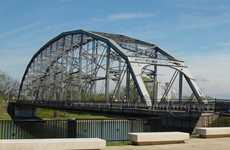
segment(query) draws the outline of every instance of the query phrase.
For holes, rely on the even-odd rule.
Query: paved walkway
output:
[[[208,139],[204,139],[194,138],[189,140],[184,144],[176,144],[160,145],[142,146],[134,146],[130,145],[124,146],[111,146],[104,149],[105,150],[230,150],[230,138],[222,138]]]

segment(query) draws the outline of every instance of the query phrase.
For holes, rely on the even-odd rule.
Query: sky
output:
[[[50,39],[62,32],[72,30],[81,29],[124,34],[154,43],[177,58],[183,59],[201,88],[206,95],[213,96],[219,98],[230,98],[230,33],[230,0],[133,0],[0,0],[0,70],[4,71],[14,78],[20,80],[27,65],[33,54],[44,44]]]

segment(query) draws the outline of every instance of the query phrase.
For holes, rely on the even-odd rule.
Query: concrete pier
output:
[[[15,120],[20,119],[37,119],[36,112],[36,108],[31,106],[18,106],[11,103],[9,103],[7,109],[8,114],[12,117],[11,118]]]

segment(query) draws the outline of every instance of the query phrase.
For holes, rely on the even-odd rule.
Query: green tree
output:
[[[19,82],[16,80],[15,80],[5,73],[1,71],[0,72],[0,95],[2,98],[2,99],[6,100],[15,99],[17,95],[19,86]]]

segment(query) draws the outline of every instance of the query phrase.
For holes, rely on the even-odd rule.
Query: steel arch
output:
[[[93,75],[97,74],[95,70],[98,65],[100,69],[104,69],[104,77],[94,79],[97,80],[105,80],[105,87],[104,85],[105,93],[105,100],[112,103],[113,99],[117,100],[116,96],[120,97],[120,95],[115,92],[125,90],[124,97],[122,101],[125,102],[133,98],[131,95],[130,90],[132,83],[137,94],[137,99],[141,99],[136,101],[143,102],[148,106],[152,106],[152,103],[158,99],[157,94],[153,97],[151,97],[144,83],[141,70],[146,64],[154,65],[154,92],[157,92],[157,66],[166,66],[174,69],[183,74],[183,75],[189,84],[196,98],[200,102],[202,102],[203,96],[192,77],[187,72],[183,62],[177,59],[154,44],[149,43],[122,35],[98,32],[93,32],[82,30],[74,30],[76,31],[64,32],[49,41],[35,53],[27,66],[21,81],[18,97],[18,100],[28,99],[33,100],[41,100],[45,98],[49,100],[49,97],[32,97],[34,96],[27,97],[29,92],[25,87],[27,82],[32,86],[32,82],[28,77],[33,75],[32,67],[37,67],[44,71],[42,73],[44,78],[49,75],[51,77],[56,76],[51,70],[59,69],[58,64],[59,58],[63,59],[66,57],[66,64],[61,67],[68,69],[67,62],[68,57],[74,57],[72,56],[65,56],[70,52],[75,51],[79,52],[78,63],[80,63],[80,59],[86,60],[92,63],[88,65],[93,68],[95,72],[89,74],[84,78],[90,78],[90,80],[94,80]],[[102,60],[105,66],[100,66],[100,64],[94,62],[94,57],[99,57],[93,54],[93,49],[96,44],[92,42],[97,42],[101,44],[106,48],[105,53],[101,53],[106,60]],[[94,81],[90,81],[90,83],[86,83],[82,76],[87,74],[82,72],[82,63],[78,66],[80,77],[78,77],[81,87],[83,84],[83,79],[87,86],[92,86]],[[40,89],[39,85],[44,82],[40,75],[35,73],[35,77],[33,76],[36,80],[39,80],[36,88],[32,89],[33,95],[36,91],[39,96]],[[92,54],[83,59],[83,55],[79,53],[85,45],[91,47]],[[114,90],[110,91],[110,80],[112,80],[111,75],[118,76],[116,81]],[[63,44],[58,57],[53,56],[59,50],[59,41],[63,38]],[[48,59],[48,63],[53,58],[52,64],[43,64],[44,59]],[[112,68],[113,63],[119,63],[115,67],[119,68],[119,72]],[[78,44],[74,49],[74,36],[76,36],[77,44]],[[121,88],[124,83],[123,78],[126,78],[125,89]],[[50,51],[49,57],[45,57],[43,53],[47,53]],[[64,80],[59,80],[55,78],[54,82],[61,82]],[[66,97],[62,96],[62,100],[68,100],[67,95]],[[69,46],[69,51],[64,47],[67,45]],[[57,68],[52,68],[55,63]],[[81,88],[80,90],[80,97],[82,97]],[[92,100],[89,98],[84,98],[87,100]],[[70,42],[69,45],[64,42]],[[56,44],[55,48],[51,47]],[[64,74],[63,70],[59,71]],[[43,67],[47,65],[45,70]],[[45,79],[48,83],[49,79]],[[52,53],[54,48],[54,51],[52,56]],[[78,98],[73,100],[79,100]],[[39,63],[39,59],[41,59]]]

